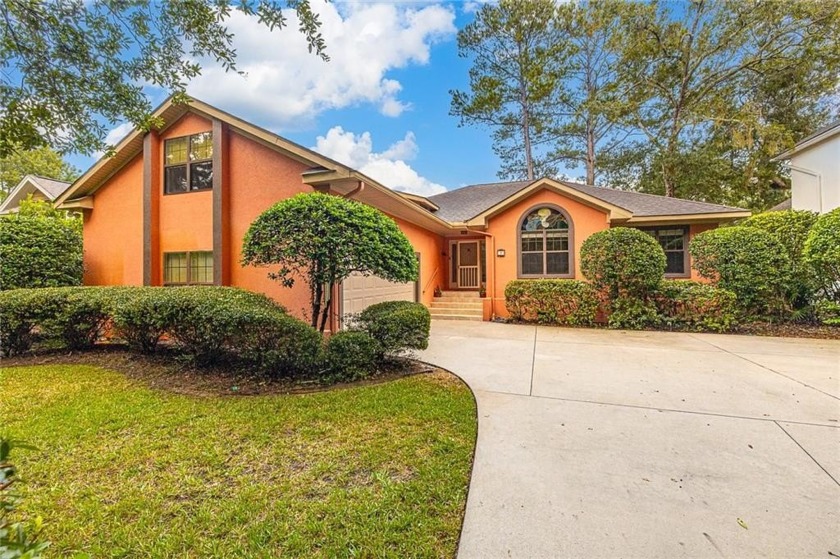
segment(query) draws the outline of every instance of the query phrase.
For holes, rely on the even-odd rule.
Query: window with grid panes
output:
[[[571,275],[570,260],[571,256],[570,243],[570,227],[567,219],[560,211],[549,207],[543,207],[531,211],[523,218],[520,229],[519,255],[520,259],[520,277],[559,277]]]
[[[663,227],[661,228],[647,228],[642,230],[654,237],[659,243],[666,255],[666,276],[689,276],[687,245],[687,227]]]
[[[213,251],[194,251],[192,252],[178,252],[164,253],[163,271],[165,285],[213,284]]]
[[[213,141],[211,132],[203,132],[194,135],[166,140],[164,144],[164,193],[169,194],[211,189],[213,181]]]

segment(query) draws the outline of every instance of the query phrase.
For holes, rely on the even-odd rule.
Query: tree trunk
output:
[[[312,308],[311,325],[314,329],[318,327],[318,321],[320,314],[322,291],[322,285],[316,282],[311,287],[311,292],[312,300],[311,304]]]
[[[591,122],[587,122],[586,153],[586,184],[593,185],[595,184],[596,154],[596,150],[594,132]]]
[[[520,89],[520,98],[523,114],[522,124],[525,155],[527,180],[535,180],[534,171],[534,167],[530,134],[530,117],[529,108],[527,100],[527,93],[525,84],[521,82]]]
[[[320,333],[324,334],[325,327],[328,319],[332,301],[333,286],[330,283],[329,290],[330,295],[326,302],[326,303],[321,314],[321,320],[319,328]]]

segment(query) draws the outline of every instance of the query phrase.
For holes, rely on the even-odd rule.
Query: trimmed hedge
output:
[[[508,283],[505,288],[505,304],[512,318],[516,320],[532,321],[547,324],[555,324],[576,326],[594,324],[599,307],[599,299],[597,291],[591,284],[582,281],[558,279],[548,279],[544,280],[515,280]]]
[[[736,297],[733,292],[707,284],[692,281],[678,280],[663,280],[653,298],[661,325],[677,329],[722,332],[728,331],[735,325],[738,312]]]
[[[115,335],[125,339],[131,349],[144,352],[153,352],[161,339],[168,338],[175,349],[186,353],[199,364],[208,364],[220,359],[242,359],[257,366],[261,371],[275,375],[307,374],[315,369],[321,347],[321,335],[305,323],[286,314],[284,308],[265,296],[230,287],[195,286],[171,288],[157,287],[79,287],[11,290],[0,292],[0,342],[4,356],[27,351],[31,347],[36,329],[44,336],[59,337],[68,348],[89,348],[110,325]]]
[[[805,262],[809,265],[816,275],[824,296],[840,304],[840,207],[819,216],[811,229],[805,242],[804,251]]]
[[[365,332],[359,331],[342,331],[330,336],[325,345],[323,360],[325,368],[319,374],[319,379],[325,383],[348,382],[365,378],[374,371],[380,348],[379,344]]]
[[[742,311],[748,314],[761,315],[780,315],[789,309],[788,289],[792,272],[790,259],[784,246],[770,234],[763,230],[753,227],[735,226],[710,230],[699,234],[692,241],[689,248],[695,269],[704,277],[712,281],[720,287],[733,292]]]
[[[379,360],[400,355],[415,349],[419,350],[428,348],[431,315],[429,311],[423,304],[405,301],[388,301],[369,306],[356,316],[352,327],[365,333],[376,342],[377,349],[376,353]]]
[[[583,274],[597,289],[606,291],[611,301],[620,297],[642,297],[654,290],[663,278],[666,267],[666,256],[658,242],[650,235],[637,229],[624,227],[616,227],[595,233],[585,240],[581,248],[581,269]]]
[[[817,213],[804,210],[786,210],[766,212],[752,216],[743,222],[744,226],[757,228],[765,231],[775,238],[785,249],[791,262],[791,274],[788,288],[790,300],[797,306],[801,306],[807,303],[814,291],[815,281],[813,269],[804,260],[804,247],[810,231],[817,219]]]

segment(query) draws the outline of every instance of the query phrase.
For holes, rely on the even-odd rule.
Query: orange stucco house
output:
[[[505,315],[504,286],[513,279],[549,277],[583,279],[579,271],[580,244],[592,233],[614,226],[643,227],[660,241],[668,257],[668,277],[695,278],[687,250],[688,241],[699,232],[750,214],[748,210],[546,179],[469,186],[427,198],[394,191],[350,168],[195,99],[188,105],[166,102],[154,112],[165,123],[159,131],[133,131],[116,146],[113,156],[102,158],[56,200],[58,207],[81,210],[84,217],[85,285],[168,285],[201,284],[230,285],[268,294],[297,315],[305,318],[309,292],[302,282],[288,290],[268,278],[266,269],[240,266],[241,244],[250,223],[269,206],[296,193],[318,191],[348,197],[375,207],[392,217],[411,241],[420,261],[420,280],[410,284],[392,284],[373,277],[352,276],[336,292],[331,328],[339,328],[341,317],[384,299],[420,300],[439,317],[486,319]],[[483,287],[487,297],[478,297]]]

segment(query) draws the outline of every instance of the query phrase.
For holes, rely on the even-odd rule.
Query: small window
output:
[[[688,268],[687,235],[687,228],[682,227],[642,229],[656,238],[666,255],[666,268],[665,275],[675,277],[687,277],[689,274]]]
[[[522,220],[519,235],[520,277],[567,277],[571,275],[570,245],[570,227],[569,222],[565,215],[556,209],[548,207],[542,207],[530,211]]]
[[[164,193],[169,194],[211,189],[213,185],[213,144],[211,132],[204,132],[194,135],[166,140],[164,146]]]
[[[213,251],[197,251],[195,252],[182,252],[164,253],[164,285],[172,285],[209,284],[213,284]]]

